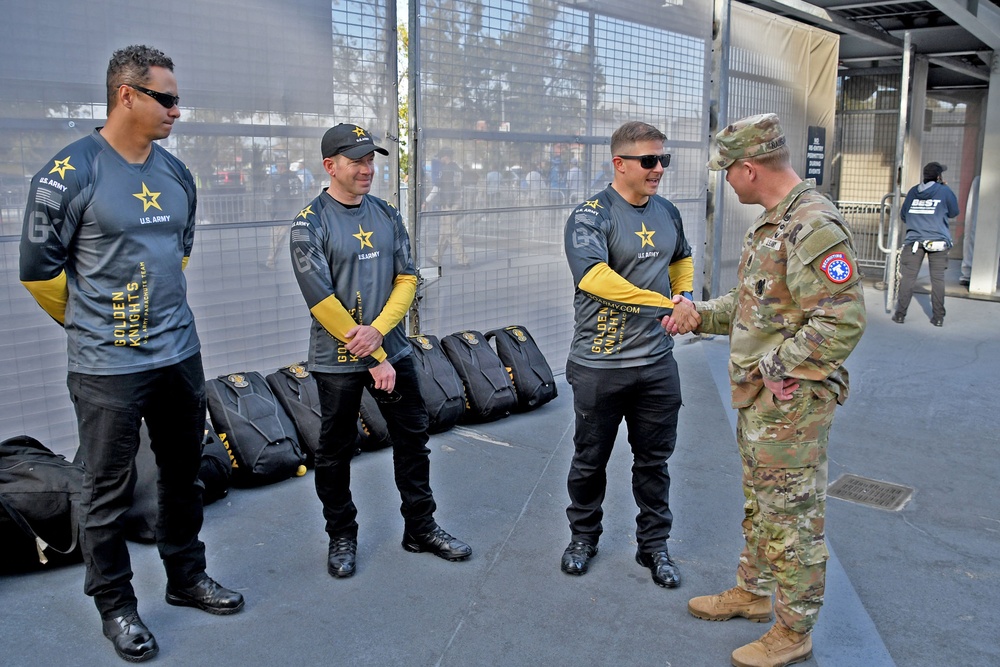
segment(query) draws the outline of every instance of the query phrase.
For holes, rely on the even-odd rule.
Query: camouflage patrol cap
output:
[[[735,121],[719,132],[716,136],[716,151],[707,165],[708,169],[716,171],[725,169],[738,159],[749,158],[771,152],[785,145],[785,137],[777,115],[772,113],[752,116]]]

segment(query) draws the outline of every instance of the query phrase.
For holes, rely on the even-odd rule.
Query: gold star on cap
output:
[[[647,230],[644,221],[642,224],[642,230],[634,233],[641,238],[642,242],[641,247],[644,247],[648,245],[652,247],[656,247],[655,246],[652,240],[652,236],[656,233],[655,230]]]
[[[157,202],[157,198],[160,196],[161,192],[151,192],[143,181],[142,186],[142,193],[133,193],[133,196],[139,199],[143,202],[143,212],[146,212],[150,207],[154,207],[157,209],[162,211],[162,209]]]
[[[69,162],[72,156],[69,156],[63,160],[54,160],[54,166],[48,173],[50,174],[58,172],[61,179],[65,179],[65,172],[68,170],[76,170]]]
[[[361,247],[362,249],[366,247],[373,248],[370,238],[374,232],[365,232],[359,223],[359,233],[351,236],[358,239],[361,243]]]
[[[355,128],[353,131],[358,137],[362,137],[366,134],[365,130],[359,127],[355,126]]]

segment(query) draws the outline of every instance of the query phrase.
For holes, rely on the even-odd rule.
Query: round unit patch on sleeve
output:
[[[831,281],[837,284],[841,284],[846,282],[853,276],[853,268],[843,252],[835,252],[826,256],[822,261],[820,268]]]

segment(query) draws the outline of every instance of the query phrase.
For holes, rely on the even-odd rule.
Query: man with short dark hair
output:
[[[671,155],[664,153],[665,134],[647,123],[632,121],[620,126],[611,137],[613,181],[603,190],[575,208],[565,226],[565,249],[576,289],[574,299],[575,327],[565,374],[573,390],[576,419],[574,439],[575,451],[568,477],[570,541],[562,556],[561,569],[568,574],[585,575],[603,532],[603,503],[607,484],[606,469],[622,420],[626,423],[633,456],[632,491],[640,512],[636,517],[637,563],[650,569],[653,581],[662,588],[679,586],[680,570],[669,554],[667,544],[673,517],[669,507],[669,477],[667,463],[674,449],[681,396],[679,376],[672,353],[673,339],[663,330],[663,321],[672,311],[672,296],[691,293],[693,286],[693,261],[678,209],[656,192]]]
[[[803,181],[792,168],[784,133],[776,114],[764,114],[738,120],[717,134],[717,151],[707,166],[712,170],[726,170],[726,179],[742,203],[765,207],[744,238],[736,288],[719,298],[693,303],[678,296],[667,328],[672,331],[730,335],[731,352],[729,365],[733,407],[738,409],[737,436],[743,471],[745,547],[739,558],[736,586],[717,595],[695,597],[689,601],[689,612],[700,619],[720,621],[740,616],[760,623],[772,619],[772,593],[777,622],[763,637],[732,652],[735,667],[780,667],[805,660],[812,654],[811,632],[823,601],[827,552],[824,536],[828,438],[835,407],[848,399],[848,375],[843,363],[862,336],[866,320],[863,294],[851,234],[833,203],[815,190],[814,180]]]
[[[92,596],[103,620],[103,630],[121,658],[136,663],[156,656],[158,643],[138,615],[129,556],[120,519],[131,504],[141,420],[145,420],[159,471],[156,542],[167,573],[166,600],[169,604],[196,607],[215,614],[232,614],[244,607],[243,595],[221,587],[206,574],[205,547],[198,537],[203,518],[202,489],[198,481],[205,421],[205,384],[198,337],[186,294],[185,269],[193,246],[196,203],[195,182],[184,164],[153,142],[167,137],[180,114],[172,60],[159,51],[145,46],[131,46],[115,52],[107,70],[108,114],[106,125],[63,149],[32,180],[20,247],[20,279],[34,298],[66,331],[68,342],[68,385],[78,418],[80,444],[77,456],[85,469],[81,508],[81,548],[86,567],[85,592]]]
[[[322,417],[319,449],[315,455],[315,485],[322,504],[329,541],[327,565],[330,576],[342,578],[355,574],[358,530],[357,511],[350,489],[350,468],[355,446],[357,417],[363,390],[367,386],[372,392],[387,423],[392,443],[395,480],[402,501],[400,509],[404,519],[403,549],[413,552],[430,552],[451,562],[466,559],[473,553],[469,546],[441,529],[433,519],[436,506],[429,482],[428,416],[420,394],[416,372],[402,323],[415,295],[417,281],[408,236],[399,212],[386,202],[368,194],[372,185],[375,152],[388,155],[367,130],[353,124],[340,124],[326,131],[321,146],[324,167],[330,177],[330,185],[295,217],[291,228],[290,247],[293,270],[312,317],[308,364],[317,381]]]

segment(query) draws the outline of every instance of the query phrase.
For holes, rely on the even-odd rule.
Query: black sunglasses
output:
[[[644,169],[653,169],[658,162],[663,168],[667,168],[670,162],[671,156],[670,154],[664,154],[660,155],[644,155],[640,156],[618,155],[619,158],[625,159],[640,160],[640,166]]]
[[[175,105],[179,104],[180,97],[176,95],[155,91],[138,85],[130,84],[125,84],[130,87],[153,98],[155,100],[162,106],[167,109],[172,109]]]

